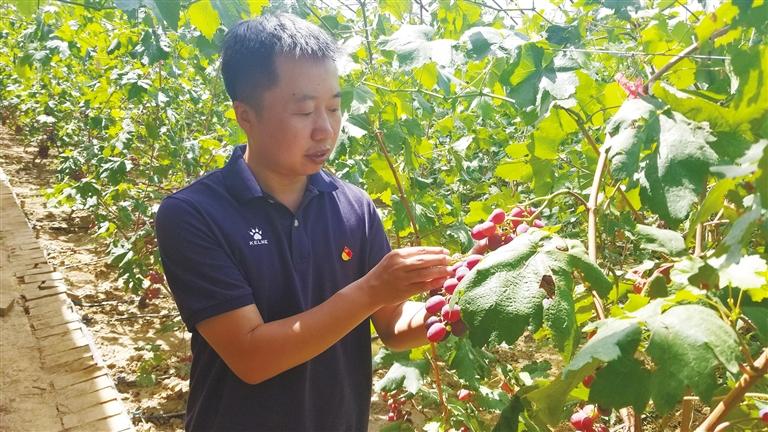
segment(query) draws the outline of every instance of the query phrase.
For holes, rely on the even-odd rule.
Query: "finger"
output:
[[[423,268],[409,272],[407,276],[414,283],[427,281],[439,278],[446,278],[446,279],[454,274],[447,267],[443,266],[438,266],[436,267],[431,267]]]
[[[448,266],[449,262],[449,257],[446,255],[440,255],[430,254],[428,255],[418,255],[407,258],[404,262],[406,271],[410,271],[427,267],[442,266]]]
[[[448,255],[449,251],[446,249],[441,247],[421,246],[416,247],[409,247],[403,248],[398,250],[403,257],[409,257],[419,255],[430,255],[435,254]]]
[[[444,283],[447,278],[438,278],[430,280],[418,282],[411,285],[415,292],[424,292],[443,287]]]

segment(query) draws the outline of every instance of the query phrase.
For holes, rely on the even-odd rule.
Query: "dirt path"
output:
[[[188,363],[184,361],[188,354],[188,335],[178,331],[161,332],[161,327],[174,318],[175,306],[169,297],[163,297],[139,309],[139,297],[126,292],[116,282],[113,269],[108,268],[105,258],[107,249],[90,234],[90,223],[84,214],[49,207],[43,194],[46,187],[53,184],[54,171],[50,161],[36,161],[34,148],[24,149],[6,128],[0,128],[0,166],[11,180],[14,191],[51,264],[62,273],[71,291],[80,300],[75,302],[78,311],[93,334],[102,357],[139,431],[181,431],[187,384]],[[5,366],[19,363],[14,353],[4,353],[2,365],[3,376],[23,373],[19,368],[31,368],[29,374],[34,373],[34,365]],[[4,421],[13,419],[6,410],[13,411],[14,403],[33,403],[26,399],[15,401],[3,391],[0,413]],[[3,323],[2,345],[13,342],[9,335],[22,332],[14,323]],[[50,430],[43,427],[25,430]],[[148,385],[151,379],[155,380],[155,385]]]
[[[47,373],[42,368],[37,340],[32,334],[27,318],[19,301],[15,299],[9,300],[14,303],[0,321],[0,431],[52,431],[61,429],[61,425],[56,407],[56,401],[53,389],[43,384],[47,381]],[[10,290],[16,283],[6,264],[9,260],[4,237],[0,236],[0,262],[4,266],[0,272],[0,290]],[[3,308],[9,304],[4,302]]]

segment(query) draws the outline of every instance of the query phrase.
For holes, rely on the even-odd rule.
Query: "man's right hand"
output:
[[[449,251],[440,247],[410,247],[391,251],[364,277],[360,281],[367,291],[369,299],[378,307],[401,302],[416,294],[433,289],[442,287],[443,283],[451,274],[448,269],[449,259]]]

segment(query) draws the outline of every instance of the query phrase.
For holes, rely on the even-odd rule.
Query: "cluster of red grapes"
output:
[[[461,311],[458,305],[450,305],[451,298],[459,283],[480,261],[484,256],[477,254],[473,254],[451,266],[450,270],[454,274],[444,282],[442,289],[432,290],[425,304],[425,309],[430,316],[425,322],[425,328],[427,332],[427,337],[430,342],[440,342],[447,338],[449,333],[459,337],[463,336],[466,332],[466,325],[461,319]]]
[[[403,407],[406,402],[406,400],[400,396],[399,390],[391,393],[381,392],[381,397],[387,404],[389,411],[387,415],[387,421],[392,422],[403,420],[405,420],[410,413],[409,411],[404,411]]]
[[[490,215],[487,220],[473,227],[471,231],[471,236],[476,242],[472,250],[473,253],[483,254],[497,249],[503,245],[510,243],[517,235],[525,234],[532,226],[538,228],[544,227],[544,223],[537,216],[530,225],[526,222],[537,212],[535,208],[514,207],[507,215],[502,209],[495,209]]]
[[[453,275],[445,281],[442,288],[430,291],[429,296],[425,304],[425,308],[430,317],[424,322],[428,340],[435,343],[445,340],[450,333],[458,337],[464,336],[467,329],[465,324],[461,319],[461,311],[458,305],[451,306],[451,297],[462,279],[483,259],[483,254],[510,242],[517,236],[526,232],[531,228],[526,221],[536,213],[536,209],[519,207],[512,208],[508,216],[502,209],[495,209],[484,223],[476,225],[471,232],[471,236],[476,242],[472,250],[472,254],[454,264],[449,268]],[[536,218],[532,221],[532,226],[539,228],[545,226],[540,219]]]
[[[587,432],[608,432],[609,430],[607,426],[596,422],[600,419],[601,415],[600,410],[594,405],[586,405],[578,411],[573,414],[570,419],[570,423],[574,427],[576,431]]]

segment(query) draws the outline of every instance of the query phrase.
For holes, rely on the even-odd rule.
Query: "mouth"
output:
[[[325,149],[323,150],[316,151],[309,153],[305,154],[305,157],[311,160],[316,163],[321,164],[327,160],[331,153],[330,149]]]

